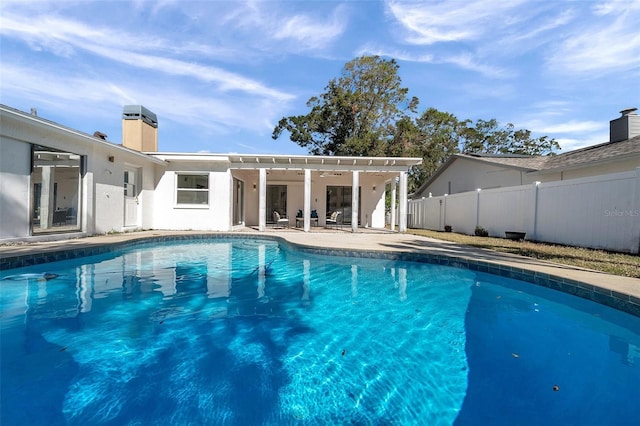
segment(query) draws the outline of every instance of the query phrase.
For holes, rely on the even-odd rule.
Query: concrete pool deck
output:
[[[294,228],[284,229],[271,229],[263,233],[246,227],[243,231],[225,232],[169,231],[144,231],[97,236],[55,241],[11,244],[0,246],[0,258],[5,266],[8,259],[50,256],[57,252],[73,250],[89,250],[93,248],[130,242],[142,239],[153,238],[205,235],[237,235],[279,237],[289,242],[309,249],[332,250],[339,250],[351,253],[384,252],[390,254],[428,255],[440,258],[451,258],[462,261],[463,266],[471,266],[482,271],[487,269],[478,268],[476,264],[489,265],[487,272],[493,273],[493,265],[499,269],[501,275],[510,276],[503,271],[513,269],[515,279],[518,273],[525,272],[547,278],[559,279],[558,287],[562,287],[563,283],[583,283],[580,288],[598,294],[585,297],[597,301],[599,295],[616,298],[630,304],[630,311],[640,313],[640,279],[613,275],[572,266],[553,263],[506,253],[502,253],[421,236],[384,231],[365,230],[355,233],[336,230],[317,229],[307,234]],[[560,288],[564,292],[576,293]]]

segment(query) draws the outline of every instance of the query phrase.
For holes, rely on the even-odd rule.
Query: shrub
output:
[[[475,235],[478,236],[484,237],[488,237],[489,233],[488,232],[485,228],[478,226],[475,229]]]

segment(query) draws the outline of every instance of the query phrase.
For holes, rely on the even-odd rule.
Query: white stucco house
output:
[[[621,111],[621,117],[610,121],[610,140],[604,143],[575,150],[553,156],[499,155],[468,153],[452,155],[413,195],[414,199],[431,196],[449,195],[484,189],[511,187],[538,182],[553,182],[630,171],[640,167],[640,118],[635,107]]]
[[[398,231],[406,231],[407,173],[410,167],[421,163],[421,158],[338,157],[332,156],[174,153],[158,152],[158,121],[156,115],[141,105],[124,106],[122,117],[123,133],[122,145],[110,142],[100,131],[91,135],[4,105],[0,106],[0,242],[40,240],[143,229],[227,231],[250,227],[263,231],[274,225],[296,227],[307,232],[327,225],[327,217],[337,218],[337,225],[356,232],[360,227],[385,228],[385,193],[391,190],[393,205],[398,194]],[[274,221],[274,211],[287,220]]]

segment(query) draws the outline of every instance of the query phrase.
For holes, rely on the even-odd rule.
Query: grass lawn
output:
[[[471,236],[462,234],[416,229],[408,229],[407,232],[413,234],[501,252],[505,252],[538,259],[605,272],[616,275],[640,278],[640,255],[623,254],[591,249],[573,247],[526,241],[514,241],[500,238]]]

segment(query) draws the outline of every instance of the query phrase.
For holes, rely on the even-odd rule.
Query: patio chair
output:
[[[289,225],[289,219],[285,217],[281,217],[279,213],[278,212],[274,210],[273,215],[273,219],[276,227],[282,227],[280,226],[288,227]]]
[[[336,227],[341,226],[342,222],[341,217],[341,212],[339,211],[334,211],[330,216],[330,217],[326,219],[326,226],[328,227],[332,226]]]
[[[295,218],[296,222],[296,228],[304,225],[304,214],[302,209],[299,209],[297,213]],[[313,226],[318,226],[318,215],[316,210],[312,210],[310,218],[310,225]]]

